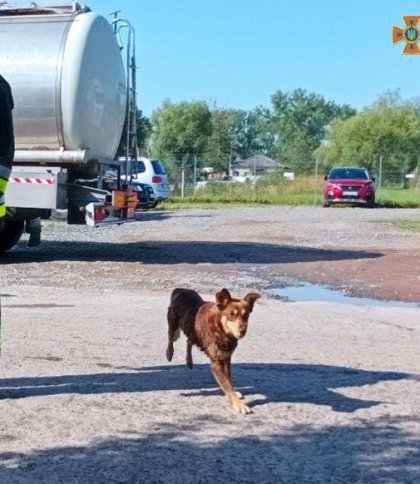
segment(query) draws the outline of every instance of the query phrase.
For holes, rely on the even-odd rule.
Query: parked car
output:
[[[148,184],[153,188],[157,202],[170,198],[170,192],[168,176],[162,163],[156,159],[140,157],[134,164],[132,172],[133,173],[132,180],[134,182],[139,182]]]
[[[127,184],[125,175],[121,175],[120,179],[121,183],[121,188],[128,188],[129,190],[137,192],[137,196],[138,200],[137,208],[146,209],[155,208],[158,203],[153,189],[150,185],[133,180]],[[111,188],[115,189],[117,186],[118,177],[118,173],[114,170],[108,170],[105,174],[104,178],[104,182],[105,186],[109,189]]]
[[[232,183],[255,183],[262,177],[258,175],[254,175],[254,173],[249,169],[236,169],[231,171],[231,176],[230,178]]]
[[[360,167],[335,167],[330,172],[328,176],[325,176],[325,184],[323,189],[324,201],[324,206],[327,207],[333,204],[339,204],[343,203],[364,205],[373,208],[375,205],[375,179],[370,176],[366,168]]]
[[[138,201],[137,208],[144,209],[156,208],[158,202],[157,202],[155,194],[153,188],[149,185],[142,183],[136,182],[132,182],[129,186],[130,189],[137,192]]]

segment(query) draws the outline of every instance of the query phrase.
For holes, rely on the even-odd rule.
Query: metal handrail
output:
[[[126,148],[125,159],[126,157],[125,172],[126,180],[131,179],[133,172],[133,162],[137,162],[137,111],[136,98],[137,94],[136,89],[136,74],[135,45],[135,30],[128,20],[118,17],[119,10],[112,13],[113,17],[112,24],[114,28],[114,32],[121,50],[125,47],[121,38],[121,30],[127,28],[128,32],[126,50],[127,48],[126,59],[126,85],[127,93],[126,116]]]

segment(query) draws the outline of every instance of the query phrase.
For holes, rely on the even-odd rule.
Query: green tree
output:
[[[389,92],[379,98],[371,107],[367,108],[352,118],[345,120],[337,120],[333,122],[326,143],[316,150],[316,154],[326,171],[334,165],[349,165],[364,166],[374,173],[378,171],[378,167],[380,156],[383,160],[383,181],[401,181],[405,173],[414,169],[418,163],[418,153],[420,153],[420,110],[417,102],[404,102],[395,94]]]
[[[218,169],[227,171],[230,161],[238,158],[245,159],[257,153],[261,153],[271,155],[274,144],[274,135],[271,128],[271,115],[269,110],[259,107],[249,111],[216,108],[212,110],[212,133],[209,139],[208,147],[205,156],[205,163]]]
[[[147,150],[148,141],[152,132],[152,125],[150,119],[144,115],[140,109],[137,109],[136,126],[137,124],[137,145],[140,153],[145,154]],[[126,156],[126,140],[127,130],[126,123],[125,121],[119,146],[117,152],[117,156]]]
[[[166,161],[170,160],[174,167],[183,167],[192,168],[195,157],[201,156],[205,153],[212,130],[211,113],[207,104],[201,101],[173,103],[169,100],[165,100],[160,108],[154,111],[152,115],[153,134],[151,139],[152,143],[152,154]]]
[[[220,171],[227,171],[229,165],[229,161],[232,154],[232,143],[231,132],[232,118],[234,111],[221,108],[216,108],[211,111],[211,120],[212,128],[211,135],[208,140],[207,149],[204,155],[203,165],[211,166]]]
[[[245,159],[259,153],[271,156],[273,151],[275,140],[275,134],[273,131],[271,114],[269,110],[260,106],[250,111],[238,110],[232,111],[231,116],[231,124],[230,131],[231,135],[233,156],[238,158]]]
[[[334,118],[346,119],[354,115],[356,111],[348,105],[339,105],[331,101],[327,101],[321,94],[309,93],[303,89],[297,89],[289,93],[278,91],[272,96],[273,112],[272,120],[273,130],[277,139],[275,151],[279,159],[297,172],[304,173],[313,169],[314,161],[314,150],[319,147],[326,134],[327,129]]]

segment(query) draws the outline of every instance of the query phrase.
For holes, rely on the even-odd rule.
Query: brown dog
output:
[[[216,294],[216,302],[205,302],[196,291],[178,288],[172,292],[170,305],[168,309],[168,345],[166,353],[168,361],[172,360],[174,349],[173,343],[179,338],[181,328],[187,338],[187,366],[191,369],[193,365],[192,354],[192,345],[196,345],[210,358],[212,372],[218,384],[236,410],[241,413],[251,413],[250,408],[241,401],[242,395],[234,390],[231,380],[231,356],[237,345],[239,339],[245,336],[247,329],[249,315],[252,311],[255,301],[261,296],[256,293],[249,293],[242,299],[233,299],[227,289],[223,289]]]

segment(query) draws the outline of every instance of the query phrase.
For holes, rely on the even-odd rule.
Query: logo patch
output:
[[[405,24],[405,28],[401,28],[393,25],[392,34],[392,39],[394,45],[401,42],[405,43],[402,53],[408,55],[420,55],[420,49],[418,44],[420,40],[420,30],[418,26],[420,20],[420,16],[404,16],[403,19]]]

